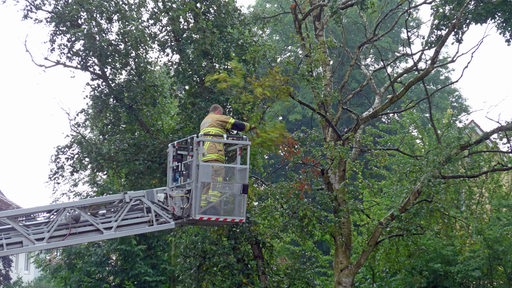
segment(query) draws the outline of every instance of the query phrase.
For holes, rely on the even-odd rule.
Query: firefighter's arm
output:
[[[249,131],[251,129],[251,125],[248,123],[237,120],[235,120],[231,127],[231,129],[238,131]]]

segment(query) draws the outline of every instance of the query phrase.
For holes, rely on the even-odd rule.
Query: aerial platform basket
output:
[[[183,209],[177,213],[198,221],[211,221],[241,223],[245,221],[247,200],[250,157],[250,143],[247,137],[234,135],[219,135],[199,134],[171,143],[168,150],[168,188],[176,194],[183,195]],[[221,143],[224,147],[226,159],[225,163],[203,161],[205,146],[209,143]],[[211,192],[215,192],[215,199],[209,199]]]

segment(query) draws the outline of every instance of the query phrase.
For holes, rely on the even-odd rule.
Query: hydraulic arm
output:
[[[248,186],[250,143],[246,137],[225,135],[220,137],[199,134],[169,144],[167,166],[167,187],[137,191],[123,192],[118,194],[30,208],[0,211],[0,256],[60,247],[174,228],[178,225],[240,223],[245,222]],[[204,145],[209,142],[223,143],[226,153],[227,163],[210,163],[202,161]],[[213,201],[207,201],[206,197],[213,191],[219,196]]]

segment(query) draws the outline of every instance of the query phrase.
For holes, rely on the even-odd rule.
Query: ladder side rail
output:
[[[141,190],[139,191],[132,191],[115,194],[84,199],[69,202],[52,204],[41,206],[28,208],[24,208],[9,210],[0,211],[0,220],[3,218],[19,216],[29,216],[33,214],[42,213],[46,213],[49,211],[56,209],[72,207],[83,206],[106,203],[111,202],[115,200],[122,200],[126,198],[136,197],[140,197],[144,194],[145,190]],[[155,188],[158,189],[163,189],[161,188]]]
[[[111,221],[106,223],[106,226],[102,227],[103,234],[108,233],[118,233],[122,230],[133,225],[154,226],[155,224],[158,225],[156,215],[160,216],[162,219],[159,221],[165,221],[169,223],[173,223],[172,215],[167,211],[162,210],[158,206],[144,198],[134,199],[129,203],[126,203],[125,208],[123,211],[122,216],[116,214],[116,222]],[[142,214],[138,214],[135,212],[130,212],[130,208],[134,207],[134,205],[140,203],[146,204],[139,208],[142,210]],[[80,229],[77,233],[90,232],[88,226]],[[149,208],[150,210],[150,214],[154,216],[151,216],[148,215],[145,210]],[[148,221],[153,221],[149,223]],[[96,231],[92,231],[93,233]]]
[[[108,208],[112,208],[113,203],[118,203],[111,215],[95,217],[87,213],[88,206],[76,201],[80,206],[55,209],[51,210],[51,219],[46,223],[38,220],[36,225],[15,222],[15,219],[7,218],[2,220],[10,224],[1,228],[4,230],[9,228],[12,230],[0,232],[0,256],[33,251],[62,247],[76,244],[115,238],[143,233],[175,228],[173,214],[166,207],[152,201],[161,193],[168,193],[167,188],[158,188],[131,193],[128,198],[124,194],[119,197],[111,197],[111,203],[105,202],[103,196],[100,202]],[[74,216],[73,212],[81,217],[73,218],[77,223],[70,223],[70,215]],[[37,219],[33,217],[25,217],[22,213],[20,219]],[[37,232],[32,233],[31,228]],[[126,202],[127,198],[131,201]]]
[[[30,240],[34,244],[50,242],[52,238],[59,237],[66,233],[70,226],[69,219],[65,219],[70,215],[66,213],[69,212],[69,208],[64,208],[59,211],[59,217],[53,217],[48,221],[47,225],[49,229],[42,229],[41,230],[39,226],[33,227],[27,224],[25,228],[19,229],[20,225],[17,223],[9,219],[5,220],[12,223],[13,228],[15,228],[16,232],[20,232],[25,238],[25,239]],[[90,228],[87,230],[102,229],[95,223],[90,221],[94,228]],[[36,232],[29,235],[23,231],[25,230],[28,232],[32,231]],[[11,237],[13,236],[15,232],[11,232]],[[84,221],[79,224],[83,225]]]
[[[146,230],[140,230],[143,231],[147,231],[158,230],[162,229],[173,228],[174,223],[167,223],[171,225],[170,226],[166,228],[151,228],[151,227]],[[126,234],[127,233],[131,234],[135,234],[139,232],[124,232],[119,230],[120,232],[115,234],[115,235],[119,235],[115,237],[120,237]],[[103,236],[96,237],[89,240],[85,241],[86,242],[93,240],[99,240],[107,238],[113,238],[109,236],[101,235]],[[63,244],[58,244],[62,246],[68,246],[64,244],[69,243],[74,240],[66,240],[65,243]],[[35,250],[42,249],[42,247],[41,247],[39,247]],[[55,244],[51,244],[51,246],[55,246]],[[85,237],[83,236],[78,236],[81,237]],[[61,235],[62,237],[62,232]]]
[[[9,224],[11,228],[15,230],[26,237],[26,239],[32,242],[37,242],[36,238],[42,234],[45,235],[52,235],[59,225],[67,215],[66,214],[71,208],[76,209],[75,206],[88,206],[83,204],[96,205],[103,204],[116,199],[126,199],[125,192],[121,195],[113,195],[97,197],[98,198],[85,199],[85,201],[74,201],[69,203],[49,205],[27,209],[20,209],[5,211],[9,213],[4,213],[4,217],[0,219],[3,222]],[[129,192],[130,196],[128,197],[139,197],[144,194],[137,191],[133,193]],[[29,220],[33,220],[38,222],[42,222],[42,224],[34,228],[33,222]],[[39,220],[37,219],[47,217],[47,219]],[[8,214],[12,216],[5,216],[5,214]],[[45,242],[44,237],[41,241]],[[52,209],[57,207],[59,209]]]
[[[120,231],[116,233],[109,233],[100,235],[80,237],[75,238],[64,241],[59,242],[55,242],[45,243],[29,246],[25,246],[20,248],[15,248],[6,250],[4,246],[0,252],[0,257],[23,253],[32,252],[43,250],[52,249],[98,241],[113,239],[128,236],[141,234],[172,229],[176,227],[175,223],[169,223],[153,227],[148,227],[131,230]]]

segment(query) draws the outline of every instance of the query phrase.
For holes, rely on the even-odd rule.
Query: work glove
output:
[[[253,125],[251,125],[249,131],[253,131],[257,130],[257,126]]]

